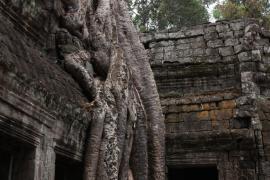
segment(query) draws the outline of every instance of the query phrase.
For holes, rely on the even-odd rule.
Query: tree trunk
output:
[[[60,24],[62,28],[58,30],[56,41],[60,56],[63,60],[64,67],[76,80],[80,85],[89,99],[88,109],[92,114],[85,154],[85,163],[84,180],[135,180],[140,179],[145,180],[150,179],[161,180],[165,179],[164,136],[164,122],[156,86],[148,59],[145,51],[140,41],[137,33],[132,23],[124,0],[62,0],[56,8],[56,12],[61,20]]]

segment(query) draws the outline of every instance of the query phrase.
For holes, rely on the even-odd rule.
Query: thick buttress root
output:
[[[77,82],[88,97],[91,104],[90,110],[91,114],[90,130],[87,139],[85,154],[84,180],[145,180],[150,179],[161,180],[165,180],[164,153],[164,122],[158,95],[152,72],[144,48],[140,42],[136,31],[131,22],[124,0],[97,0],[93,1],[87,0],[62,0],[62,6],[56,10],[62,20],[57,43],[60,58],[62,59],[65,70],[70,73]],[[64,36],[62,32],[68,32]]]

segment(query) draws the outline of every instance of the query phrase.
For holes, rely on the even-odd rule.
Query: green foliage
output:
[[[157,22],[158,22],[158,28],[160,29],[173,28],[178,28],[182,26],[188,26],[197,24],[205,22],[207,22],[209,18],[208,13],[205,7],[202,3],[202,1],[196,0],[163,0],[160,6]]]
[[[218,19],[226,19],[231,20],[229,19],[248,18],[257,18],[263,20],[263,21],[269,28],[270,20],[270,4],[268,0],[225,0],[223,3],[219,4],[215,7],[214,13],[214,17]]]
[[[156,29],[156,19],[159,7],[161,0],[128,0],[128,4],[134,24],[138,27],[137,28],[141,30],[142,32],[151,30]]]
[[[134,23],[141,31],[162,30],[170,28],[178,28],[184,26],[188,26],[200,23],[207,22],[209,18],[208,13],[205,6],[217,0],[156,0],[128,0],[129,9],[131,13]]]

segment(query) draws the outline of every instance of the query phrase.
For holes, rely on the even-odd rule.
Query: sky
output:
[[[215,4],[221,3],[225,0],[220,0],[218,1],[217,2],[210,5],[207,9],[210,15],[210,22],[215,22],[216,21],[214,17],[213,16],[213,12],[212,14],[214,7],[217,5]]]

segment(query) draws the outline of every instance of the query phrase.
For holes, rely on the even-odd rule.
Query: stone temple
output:
[[[166,175],[168,180],[270,180],[270,32],[266,30],[254,19],[223,21],[212,24],[205,24],[173,31],[142,34],[141,40],[148,52],[161,100],[166,126]],[[21,19],[22,9],[16,9],[11,1],[0,0],[0,180],[82,180],[83,164],[83,155],[89,115],[81,105],[87,100],[74,79],[57,64],[53,50],[55,38],[39,28],[42,24],[38,24],[38,19]]]

